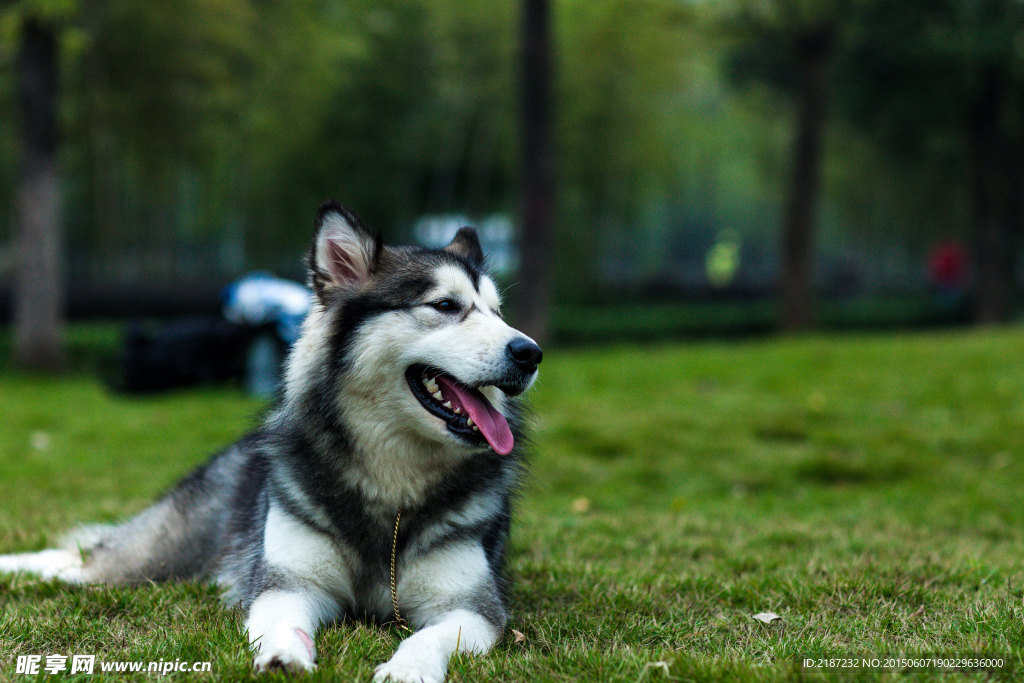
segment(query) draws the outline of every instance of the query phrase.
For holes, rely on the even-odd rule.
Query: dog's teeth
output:
[[[471,417],[467,417],[467,425],[471,427],[474,427],[475,423],[473,421]]]
[[[428,390],[429,391],[433,394],[439,391],[439,388],[437,384],[433,382],[430,382],[432,383],[426,385]]]
[[[456,414],[460,414],[462,413],[461,409],[457,406],[456,405],[453,409]]]
[[[479,430],[478,426],[474,425],[472,427],[473,431],[478,432],[479,432]]]
[[[438,400],[442,400],[442,395],[440,391],[439,390],[432,394],[434,398]]]
[[[446,408],[450,410],[452,409],[452,405],[450,401],[446,402],[445,401],[442,405]]]

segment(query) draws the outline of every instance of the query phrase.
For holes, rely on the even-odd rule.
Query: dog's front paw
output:
[[[259,672],[281,670],[292,672],[309,671],[316,669],[314,661],[316,657],[315,646],[310,636],[301,629],[296,628],[273,630],[261,638],[257,646],[257,652],[254,659],[254,669]]]
[[[436,663],[424,659],[417,661],[417,658],[396,656],[387,662],[378,666],[375,671],[373,683],[443,683],[445,679],[445,672],[443,668],[438,668]]]

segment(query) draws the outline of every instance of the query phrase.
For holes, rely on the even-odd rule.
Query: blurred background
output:
[[[1024,216],[1024,5],[1016,0],[204,0],[20,0],[0,5],[0,321],[13,327],[11,351],[22,368],[61,367],[66,321],[202,315],[220,312],[224,286],[257,269],[303,282],[303,260],[318,203],[337,197],[392,243],[443,244],[463,223],[476,225],[513,305],[515,322],[539,338],[565,344],[830,328],[989,324],[1015,320],[1020,313]]]

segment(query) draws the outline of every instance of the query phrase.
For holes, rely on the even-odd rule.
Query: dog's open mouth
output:
[[[496,452],[502,455],[508,455],[513,449],[514,439],[505,417],[478,390],[460,383],[453,377],[437,369],[422,365],[414,365],[407,370],[406,377],[413,394],[427,411],[446,422],[449,431],[472,443],[486,442]]]

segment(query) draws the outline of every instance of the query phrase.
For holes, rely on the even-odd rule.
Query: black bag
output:
[[[154,330],[136,322],[128,329],[118,363],[118,371],[113,383],[118,390],[133,393],[152,393],[180,387],[219,383],[243,378],[246,354],[252,340],[263,328],[235,324],[218,317],[188,319],[168,323]]]

